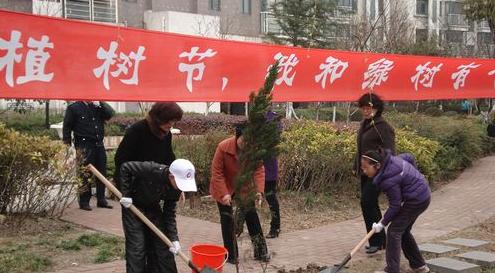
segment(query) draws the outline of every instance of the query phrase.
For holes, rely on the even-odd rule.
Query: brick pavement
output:
[[[454,181],[434,193],[430,207],[419,219],[413,231],[418,241],[423,242],[480,223],[495,215],[495,203],[493,199],[495,195],[495,156],[490,156],[477,161],[472,168],[465,171]],[[365,234],[363,221],[359,218],[315,228],[287,233],[282,233],[278,239],[268,240],[269,248],[273,253],[273,258],[266,272],[276,272],[277,268],[293,269],[313,262],[323,265],[331,265],[340,261]],[[96,209],[91,212],[82,211],[76,208],[69,208],[63,219],[94,229],[122,236],[122,232],[119,206],[112,210],[102,209]],[[192,243],[207,242],[221,244],[220,225],[187,217],[178,216],[178,227],[183,248],[187,250]],[[107,264],[87,266],[60,271],[56,273],[82,272],[89,273],[100,273],[125,272],[123,260]],[[249,238],[240,241],[241,257],[240,272],[263,272],[260,264],[256,263],[250,258],[251,254]],[[191,272],[178,259],[179,272]],[[226,273],[236,272],[230,264],[223,269]],[[364,252],[359,252],[353,260],[365,258]]]

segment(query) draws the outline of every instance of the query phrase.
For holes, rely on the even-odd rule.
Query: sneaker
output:
[[[381,270],[379,271],[374,271],[374,273],[389,273],[383,270]]]
[[[412,269],[414,273],[429,273],[430,271],[429,267],[426,265],[424,265],[420,267],[415,269]]]

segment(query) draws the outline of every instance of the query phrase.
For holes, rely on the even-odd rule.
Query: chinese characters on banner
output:
[[[375,91],[388,100],[407,100],[485,98],[495,97],[495,61],[488,59],[467,59],[361,53],[299,48],[218,40],[124,28],[17,13],[0,10],[0,98],[62,99],[71,100],[77,99],[119,101],[248,101],[250,93],[261,86],[271,65],[278,61],[279,73],[275,83],[274,101],[353,101],[364,92]]]

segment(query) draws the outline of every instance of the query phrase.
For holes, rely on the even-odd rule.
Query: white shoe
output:
[[[374,273],[388,273],[388,272],[381,270],[379,271],[374,271]]]
[[[426,265],[424,265],[420,267],[415,269],[412,269],[414,273],[429,273],[430,271],[429,267]]]

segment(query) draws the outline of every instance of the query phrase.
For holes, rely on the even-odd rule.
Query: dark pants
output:
[[[177,269],[174,255],[168,249],[164,242],[160,239],[138,218],[128,209],[122,207],[122,219],[125,238],[126,272],[129,273],[177,273]],[[156,206],[144,209],[139,208],[147,218],[161,230],[164,231],[163,215],[158,204]]]
[[[279,204],[276,193],[277,193],[277,181],[273,180],[269,181],[265,181],[265,197],[268,203],[271,212],[271,216],[270,231],[276,231],[280,230],[280,211]]]
[[[101,144],[97,144],[94,142],[82,142],[77,144],[75,146],[79,156],[82,156],[82,161],[83,167],[91,163],[102,175],[106,176],[106,170],[107,158],[104,146]],[[79,190],[79,206],[88,206],[91,196],[91,191],[90,176],[91,176],[89,172],[81,172],[82,180],[82,184]],[[98,179],[94,178],[96,186],[97,205],[106,205],[107,203],[105,196],[105,188],[104,184],[100,181]]]
[[[365,176],[361,176],[361,206],[362,212],[366,227],[368,233],[372,228],[372,224],[376,222],[377,223],[381,220],[382,216],[379,206],[378,202],[378,198],[380,193],[379,189],[372,183],[372,179]],[[369,245],[379,247],[385,245],[386,239],[385,231],[375,234],[371,237],[369,241]]]
[[[259,218],[253,203],[249,208],[243,209],[238,217],[244,218],[250,235],[254,250],[254,258],[262,257],[268,254],[266,242],[262,230]],[[231,206],[227,206],[217,203],[219,209],[223,241],[225,247],[228,251],[229,255],[229,259],[238,260],[238,249],[237,242],[234,231],[234,220],[233,211]],[[237,223],[243,224],[243,220]]]
[[[403,204],[403,205],[398,213],[394,218],[388,228],[386,252],[386,260],[387,264],[385,271],[389,273],[399,273],[400,269],[401,248],[403,250],[404,256],[408,259],[410,268],[415,269],[425,265],[425,262],[420,252],[416,242],[411,232],[412,227],[419,215],[423,213],[426,210],[430,203],[430,199],[421,204],[415,205]]]

